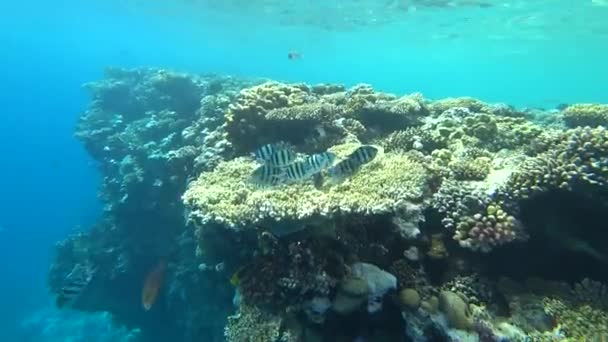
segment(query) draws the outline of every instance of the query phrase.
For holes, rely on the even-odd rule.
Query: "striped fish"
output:
[[[319,172],[332,166],[336,158],[335,154],[331,152],[324,152],[322,153],[314,154],[306,158],[306,161],[310,166],[309,170],[313,172],[313,174]]]
[[[286,172],[287,180],[293,182],[301,181],[309,177],[310,173],[310,164],[305,161],[298,161],[289,165],[285,168]]]
[[[346,177],[352,175],[358,171],[364,164],[368,163],[374,159],[378,153],[378,149],[372,146],[368,145],[363,145],[358,148],[343,160],[330,169],[330,175],[335,178]]]
[[[278,142],[266,144],[258,148],[254,153],[255,158],[261,163],[270,163],[276,166],[284,166],[295,160],[296,154],[293,150],[291,146],[284,142]]]
[[[330,167],[335,160],[336,156],[330,152],[324,152],[322,153],[316,154],[309,156],[303,161],[299,161],[287,166],[286,168],[287,178],[290,181],[300,181],[311,177]]]
[[[277,149],[270,157],[269,164],[275,167],[284,167],[293,163],[297,157],[297,155],[292,149],[286,148]]]
[[[66,278],[66,284],[61,289],[56,301],[56,305],[61,308],[67,304],[70,304],[74,302],[88,285],[92,279],[96,270],[89,267],[77,264]]]
[[[352,159],[361,165],[363,165],[373,160],[378,152],[377,148],[370,145],[363,145],[358,148],[347,157],[347,159]]]
[[[254,170],[251,176],[251,182],[255,185],[259,187],[264,187],[277,185],[281,183],[285,178],[285,171],[283,168],[275,167],[265,164],[260,166]]]
[[[329,173],[331,177],[335,178],[339,178],[351,175],[355,173],[361,166],[362,164],[357,163],[354,159],[346,158],[338,163],[330,169]]]
[[[275,143],[271,143],[262,146],[257,149],[254,154],[256,159],[259,161],[264,163],[270,160],[271,157],[274,153],[277,148],[279,148],[279,144]]]

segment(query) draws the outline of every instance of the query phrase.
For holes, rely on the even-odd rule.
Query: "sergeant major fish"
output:
[[[291,181],[300,181],[309,178],[314,175],[331,166],[335,160],[335,154],[328,152],[322,152],[324,153],[315,154],[308,157],[303,161],[298,161],[286,167],[287,179]]]
[[[287,166],[285,170],[286,172],[286,176],[287,180],[294,182],[303,180],[307,178],[310,172],[310,164],[305,161],[297,161]]]
[[[77,264],[67,276],[66,279],[66,283],[61,289],[56,301],[57,307],[61,308],[68,304],[72,304],[81,294],[90,283],[96,271],[96,268],[92,268],[88,265]]]
[[[283,142],[278,142],[276,143],[272,143],[266,144],[258,148],[254,153],[256,160],[262,163],[270,163],[276,166],[283,166],[291,162],[296,159],[296,154],[288,144]]]
[[[314,154],[306,158],[306,162],[311,166],[311,170],[315,170],[315,173],[328,168],[332,166],[336,158],[335,154],[331,152],[324,152],[322,153]]]
[[[282,148],[275,151],[270,157],[269,164],[275,167],[284,167],[289,165],[293,163],[297,157],[297,154],[293,150],[286,148]]]
[[[258,187],[264,187],[277,185],[281,183],[285,178],[285,170],[279,167],[275,167],[267,164],[264,164],[255,169],[252,174],[250,178],[251,183]]]
[[[340,178],[352,175],[358,171],[360,167],[369,162],[373,160],[376,156],[378,152],[377,148],[370,145],[364,145],[359,147],[349,155],[343,160],[330,169],[330,175],[335,178]]]

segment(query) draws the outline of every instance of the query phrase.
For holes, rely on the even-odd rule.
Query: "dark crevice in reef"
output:
[[[521,219],[530,237],[526,243],[511,244],[495,250],[487,256],[487,274],[497,276],[506,276],[518,279],[523,279],[534,276],[547,279],[576,282],[584,278],[589,278],[600,281],[608,281],[608,272],[605,271],[608,266],[608,207],[604,201],[585,193],[554,190],[534,196],[521,203]]]
[[[403,319],[401,319],[401,312],[399,307],[389,300],[385,300],[383,304],[383,311],[373,314],[369,314],[366,310],[362,310],[346,315],[329,314],[324,325],[315,327],[318,329],[311,329],[310,333],[313,333],[321,337],[321,341],[325,342],[342,341],[384,341],[405,342],[406,340],[403,334],[405,327]]]

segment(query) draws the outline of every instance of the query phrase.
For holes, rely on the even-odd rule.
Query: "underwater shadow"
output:
[[[532,197],[520,203],[520,217],[530,237],[527,242],[514,244],[497,249],[487,256],[487,274],[496,277],[505,276],[521,280],[531,277],[540,277],[546,279],[575,282],[588,278],[603,282],[608,281],[608,224],[608,205],[606,201],[588,193],[554,190]]]

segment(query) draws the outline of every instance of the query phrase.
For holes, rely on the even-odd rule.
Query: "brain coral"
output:
[[[251,159],[241,158],[222,163],[212,172],[203,173],[189,188],[183,196],[184,202],[190,210],[190,218],[204,222],[215,222],[237,228],[250,224],[300,221],[308,219],[329,218],[339,215],[357,214],[361,215],[384,214],[399,210],[407,202],[420,200],[426,193],[429,176],[424,166],[401,152],[393,152],[385,154],[380,154],[371,162],[365,165],[353,176],[340,183],[336,183],[327,178],[321,187],[317,188],[310,182],[295,183],[264,189],[256,189],[249,181],[249,177],[256,165]],[[352,152],[357,146],[352,144],[334,146],[331,150],[340,158]]]

